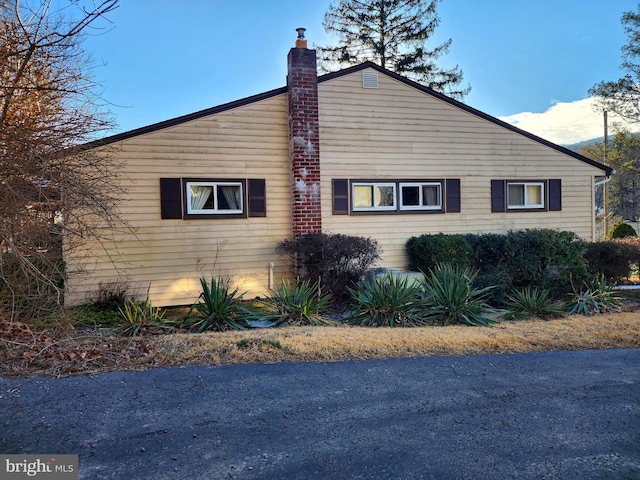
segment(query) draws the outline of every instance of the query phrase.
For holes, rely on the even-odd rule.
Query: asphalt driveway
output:
[[[640,350],[611,350],[530,354],[419,358],[319,364],[305,363],[172,368],[61,379],[0,379],[0,449],[1,453],[78,454],[81,479],[564,479],[640,479]]]

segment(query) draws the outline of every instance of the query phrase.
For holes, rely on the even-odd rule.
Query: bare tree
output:
[[[118,184],[119,164],[84,147],[97,133],[113,126],[110,116],[102,111],[96,85],[91,75],[91,60],[81,47],[83,37],[105,20],[103,16],[117,8],[118,0],[102,0],[88,7],[80,0],[70,1],[63,9],[55,9],[59,1],[0,0],[0,317],[23,318],[56,308],[61,304],[65,279],[62,251],[80,248],[84,242],[97,236],[104,230],[96,226],[116,226],[119,222],[116,204],[122,193]]]

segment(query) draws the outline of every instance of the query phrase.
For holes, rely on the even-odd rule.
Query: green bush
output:
[[[507,235],[494,233],[487,233],[483,234],[464,234],[464,238],[471,248],[473,255],[472,257],[473,261],[472,266],[482,274],[496,271],[500,269],[505,260],[505,244],[507,239]]]
[[[322,316],[329,306],[331,298],[329,294],[322,294],[319,282],[312,284],[308,279],[295,283],[292,287],[288,282],[284,281],[264,299],[259,299],[254,302],[254,308],[258,310],[255,314],[263,321],[272,322],[278,326],[287,325],[320,325],[333,323]]]
[[[512,288],[536,287],[540,289],[548,289],[553,297],[557,298],[570,292],[572,281],[582,281],[589,277],[586,262],[583,256],[587,245],[573,232],[544,229],[508,232],[505,244],[505,257],[503,267],[510,277]]]
[[[438,262],[462,265],[477,270],[474,285],[476,289],[492,286],[489,299],[492,304],[499,306],[507,302],[507,296],[512,290],[530,287],[549,291],[552,298],[558,298],[571,292],[571,281],[584,281],[588,276],[587,265],[583,255],[587,245],[572,232],[544,229],[521,231],[511,231],[506,234],[426,235],[411,238],[406,244],[411,268],[426,271]]]
[[[473,263],[473,252],[469,244],[463,235],[447,235],[440,233],[438,234],[425,234],[418,237],[411,237],[406,244],[406,249],[409,259],[409,269],[416,271],[421,271],[425,272],[439,263],[453,264],[467,266]]]
[[[291,257],[294,268],[294,275],[301,280],[307,280],[313,283],[320,281],[322,287],[332,293],[334,297],[338,298],[346,294],[346,287],[355,285],[380,257],[380,249],[377,241],[370,238],[338,234],[314,233],[296,237],[291,237],[277,244],[275,252]]]
[[[640,255],[640,247],[621,241],[601,241],[588,244],[585,256],[588,266],[590,272],[597,277],[603,276],[608,282],[617,283],[630,276],[632,263],[636,263]]]
[[[230,290],[229,280],[212,278],[209,284],[205,278],[200,278],[202,290],[197,301],[192,305],[186,319],[187,326],[199,332],[210,330],[218,331],[233,330],[239,330],[247,328],[246,319],[250,313],[243,300],[244,293],[239,293],[238,289]]]
[[[363,282],[355,289],[349,289],[352,299],[356,305],[354,313],[346,319],[349,323],[363,326],[378,327],[386,326],[391,327],[398,326],[402,327],[419,326],[425,324],[422,314],[424,303],[421,297],[421,286],[415,282],[409,283],[408,277],[394,276],[390,271],[382,275],[373,277],[370,281]]]
[[[426,318],[436,323],[445,325],[456,324],[464,324],[474,326],[488,326],[498,321],[487,315],[495,312],[487,303],[488,294],[492,287],[481,289],[473,289],[473,281],[475,273],[467,267],[454,264],[439,264],[425,274],[423,282],[424,296],[427,307],[425,314]]]
[[[614,224],[610,231],[608,232],[607,237],[608,240],[629,237],[636,237],[637,234],[634,228],[630,224],[621,221]]]

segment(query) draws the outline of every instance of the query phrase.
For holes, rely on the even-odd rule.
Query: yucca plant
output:
[[[192,305],[186,319],[189,327],[199,332],[211,330],[217,331],[234,330],[241,330],[247,328],[246,318],[251,314],[243,300],[244,293],[240,293],[237,288],[231,290],[228,280],[212,277],[209,283],[204,277],[200,279],[202,290],[197,301]]]
[[[164,313],[157,307],[153,307],[148,300],[141,302],[130,300],[123,305],[123,307],[118,309],[122,320],[122,324],[120,330],[124,335],[131,336],[137,336],[144,328],[156,327],[165,328],[169,326],[164,321]]]
[[[590,283],[583,282],[583,288],[579,290],[574,287],[574,291],[567,307],[569,315],[576,314],[587,316],[609,312],[618,312],[621,308],[621,299],[614,294],[612,285],[607,284],[606,279],[602,276]]]
[[[515,290],[507,296],[507,301],[505,305],[508,311],[504,318],[513,319],[521,319],[534,316],[546,319],[546,318],[562,316],[564,314],[564,310],[550,299],[550,293],[548,289],[542,289],[528,287],[522,290]]]
[[[473,283],[476,273],[467,267],[455,264],[440,264],[428,271],[423,278],[423,288],[425,301],[428,305],[425,314],[432,322],[445,325],[456,324],[464,324],[474,326],[488,326],[498,322],[489,316],[497,311],[485,303],[492,286],[480,289],[473,289]]]
[[[282,281],[266,298],[256,300],[253,307],[261,312],[256,314],[261,320],[272,321],[276,326],[291,325],[321,325],[334,323],[322,316],[329,306],[331,300],[331,296],[322,292],[319,282],[313,284],[308,280],[297,282],[292,285],[286,281]]]
[[[421,313],[423,302],[420,295],[422,289],[418,283],[410,282],[407,277],[394,276],[390,271],[382,276],[378,276],[367,282],[363,282],[355,289],[349,288],[349,292],[356,305],[355,310],[346,320],[352,324],[375,327],[390,326],[411,327],[425,325],[425,321]]]

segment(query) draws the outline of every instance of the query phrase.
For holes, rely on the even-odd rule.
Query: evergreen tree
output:
[[[619,131],[608,143],[606,154],[606,164],[615,169],[616,174],[611,177],[609,192],[609,204],[611,213],[618,218],[631,221],[638,221],[640,214],[640,136],[624,131]],[[588,157],[601,162],[605,160],[604,143],[600,142],[583,148],[579,152]]]
[[[595,85],[589,90],[589,94],[598,97],[598,108],[618,114],[624,119],[630,122],[640,122],[640,5],[637,12],[628,11],[623,14],[621,19],[627,38],[627,43],[622,48],[622,61],[621,68],[627,73],[617,81],[602,81]]]
[[[320,66],[327,71],[370,61],[454,98],[461,99],[470,92],[470,87],[460,87],[463,74],[459,66],[449,69],[440,68],[435,62],[443,55],[447,53],[452,43],[451,39],[433,48],[428,48],[426,44],[433,34],[440,21],[435,7],[440,0],[334,0],[325,16],[323,25],[327,33],[334,34],[338,40],[337,45],[318,47]]]

